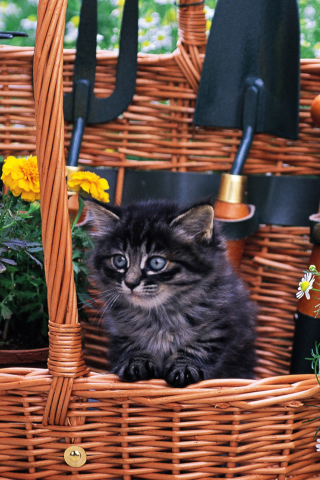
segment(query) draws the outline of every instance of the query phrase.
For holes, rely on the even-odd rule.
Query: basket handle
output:
[[[175,60],[194,92],[197,94],[200,80],[204,53],[207,41],[206,30],[206,22],[205,13],[203,8],[204,4],[204,0],[181,0],[176,3],[178,10],[178,39]]]
[[[65,178],[63,96],[62,74],[63,62],[63,43],[67,0],[39,0],[34,60],[34,85],[36,128],[36,146],[41,194],[42,237],[47,288],[49,317],[49,353],[48,368],[53,377],[43,420],[44,424],[64,424],[74,378],[86,374],[88,370],[84,363],[81,344],[81,331],[78,323],[77,302],[72,261],[72,242],[67,200],[67,190]]]

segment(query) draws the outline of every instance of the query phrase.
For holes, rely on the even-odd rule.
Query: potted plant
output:
[[[4,161],[1,178],[4,186],[0,195],[0,364],[33,363],[46,359],[48,351],[48,320],[47,293],[43,261],[43,250],[41,240],[40,194],[39,177],[36,157],[30,155],[29,159],[9,157]],[[74,275],[77,293],[78,305],[82,318],[85,316],[84,306],[88,306],[88,273],[85,261],[86,254],[91,249],[91,240],[85,228],[76,224],[83,208],[83,202],[80,197],[78,214],[72,222],[73,259]],[[71,185],[74,174],[73,187],[80,192],[86,190],[94,197],[108,202],[108,194],[102,190],[108,188],[107,182],[91,172],[74,172],[69,179]]]

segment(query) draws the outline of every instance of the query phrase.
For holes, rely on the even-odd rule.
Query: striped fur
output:
[[[213,218],[213,207],[208,204],[201,204],[185,209],[166,201],[150,201],[119,208],[88,202],[94,225],[95,246],[91,258],[92,279],[99,289],[104,303],[103,318],[110,340],[110,357],[111,371],[127,381],[134,381],[152,378],[164,378],[171,386],[182,387],[204,379],[217,378],[252,378],[255,364],[255,354],[253,344],[255,337],[255,307],[249,299],[246,288],[234,272],[226,257],[225,243]]]

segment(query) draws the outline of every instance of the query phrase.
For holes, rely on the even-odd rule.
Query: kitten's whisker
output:
[[[109,309],[111,309],[116,302],[120,296],[120,294],[119,294],[117,295],[116,295],[111,303],[110,302]]]
[[[107,311],[112,309],[113,306],[120,296],[120,293],[110,292],[109,291],[106,295],[104,294],[105,299],[107,299],[107,301],[105,301],[100,310],[103,317]]]

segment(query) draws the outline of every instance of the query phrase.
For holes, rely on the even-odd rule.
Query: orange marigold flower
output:
[[[18,158],[11,156],[4,160],[3,171],[1,178],[3,181],[4,185],[8,187],[14,196],[21,196],[21,198],[27,201],[32,202],[40,199],[40,192],[39,175],[37,163],[37,157],[31,155],[27,158]]]
[[[68,188],[76,192],[80,192],[82,190],[90,195],[94,198],[102,202],[109,202],[109,194],[104,191],[109,189],[109,185],[106,179],[100,177],[94,173],[90,172],[78,171],[79,172],[74,172],[68,175]]]

